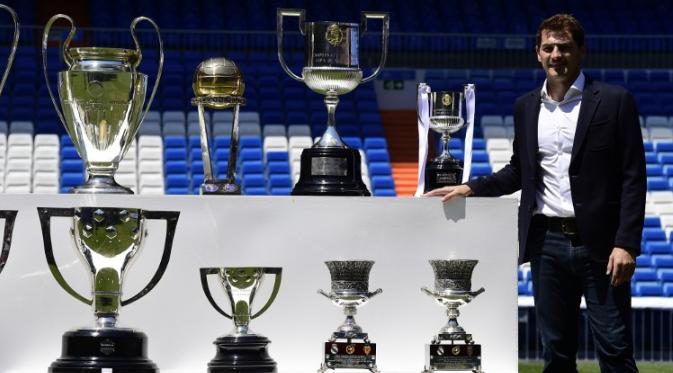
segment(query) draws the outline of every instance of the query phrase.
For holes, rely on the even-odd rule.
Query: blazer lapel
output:
[[[524,115],[525,115],[524,121],[526,137],[527,156],[529,164],[534,173],[537,171],[538,136],[538,123],[540,107],[540,91],[536,90],[530,94],[526,102]]]
[[[582,94],[582,99],[573,144],[570,164],[572,165],[582,145],[587,133],[588,127],[600,102],[599,89],[594,86],[593,80],[587,77],[585,88]]]

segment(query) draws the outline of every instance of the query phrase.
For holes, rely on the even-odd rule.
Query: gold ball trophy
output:
[[[353,91],[359,84],[371,81],[378,75],[386,60],[389,25],[389,17],[388,13],[370,12],[362,12],[360,24],[337,22],[304,22],[305,14],[304,9],[277,9],[277,20],[278,58],[283,69],[292,79],[305,83],[312,91],[325,96],[324,100],[328,112],[327,129],[318,141],[311,147],[302,151],[300,178],[292,191],[292,195],[324,195],[371,196],[361,178],[361,158],[358,150],[350,148],[343,142],[336,130],[335,111],[339,101],[339,96]],[[283,56],[283,20],[285,16],[299,17],[299,31],[305,36],[305,63],[301,77],[292,72],[288,67]],[[359,62],[359,39],[365,33],[368,19],[380,19],[383,24],[381,45],[382,50],[379,65],[370,76],[364,78]]]
[[[191,101],[192,105],[197,106],[199,119],[202,156],[204,171],[204,181],[201,187],[201,194],[232,195],[241,195],[241,187],[236,183],[235,176],[239,137],[239,111],[241,106],[245,104],[245,99],[243,95],[245,87],[242,74],[236,63],[228,59],[221,57],[207,59],[198,66],[194,74],[193,89],[195,96]],[[233,109],[233,120],[226,180],[218,180],[213,170],[209,145],[209,126],[206,122],[205,113],[205,108],[218,110]]]

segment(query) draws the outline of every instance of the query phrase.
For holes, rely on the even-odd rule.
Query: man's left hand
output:
[[[611,285],[615,287],[627,282],[629,282],[635,270],[635,257],[626,249],[619,247],[614,247],[609,258],[606,275],[611,275]]]

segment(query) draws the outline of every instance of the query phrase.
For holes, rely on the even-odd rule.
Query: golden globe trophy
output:
[[[133,194],[133,191],[118,184],[114,179],[114,175],[122,158],[131,145],[140,126],[151,105],[159,84],[163,67],[163,46],[158,26],[148,17],[138,17],[133,20],[130,26],[131,35],[135,44],[135,50],[116,48],[84,47],[70,48],[70,44],[76,32],[74,21],[67,15],[57,14],[47,22],[42,39],[43,70],[47,88],[58,115],[80,156],[85,163],[88,178],[85,184],[72,189],[71,193]],[[148,76],[137,71],[143,55],[134,28],[142,21],[146,21],[154,27],[159,39],[159,65],[155,84],[144,111],[142,107],[145,102],[147,80]],[[47,71],[47,50],[50,30],[53,24],[60,19],[65,19],[70,23],[71,29],[63,45],[62,55],[68,69],[58,73],[58,82],[61,110],[52,92]]]
[[[243,80],[242,74],[237,65],[231,60],[221,57],[207,59],[198,66],[194,74],[193,85],[193,90],[196,97],[191,100],[192,105],[197,106],[199,119],[202,156],[204,172],[204,182],[201,187],[201,194],[234,195],[241,195],[241,187],[236,183],[235,175],[239,137],[239,114],[240,106],[246,104],[243,95],[245,86]],[[219,180],[214,173],[209,145],[209,126],[206,122],[205,113],[205,108],[218,110],[233,109],[233,120],[227,169],[227,175],[225,180]]]

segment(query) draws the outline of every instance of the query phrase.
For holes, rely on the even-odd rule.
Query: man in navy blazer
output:
[[[621,87],[600,83],[583,74],[580,66],[585,53],[584,32],[579,22],[570,15],[560,14],[543,21],[538,30],[536,48],[537,57],[547,75],[543,86],[518,98],[514,107],[515,134],[511,162],[494,174],[457,186],[432,190],[426,196],[442,196],[444,201],[463,196],[499,196],[522,190],[518,216],[520,262],[531,262],[537,325],[542,338],[546,372],[577,372],[578,324],[580,300],[584,297],[602,372],[637,372],[633,352],[630,318],[631,303],[630,280],[635,269],[635,258],[640,252],[646,192],[646,177],[644,151],[637,109],[632,95]]]

